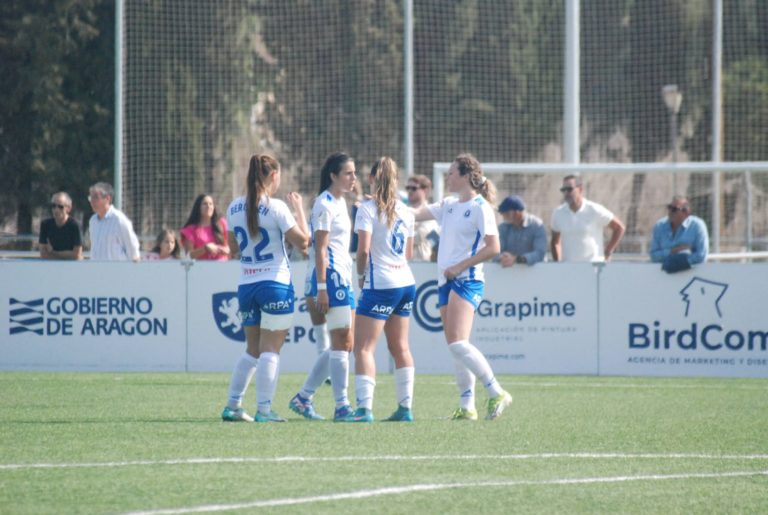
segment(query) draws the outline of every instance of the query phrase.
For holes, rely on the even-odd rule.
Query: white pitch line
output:
[[[161,460],[146,460],[102,462],[56,463],[0,464],[0,470],[55,469],[82,468],[113,468],[139,466],[177,465],[185,465],[239,463],[283,463],[300,462],[304,463],[319,462],[370,462],[403,461],[482,460],[525,460],[548,459],[683,459],[706,460],[768,460],[768,454],[727,455],[684,453],[660,453],[638,454],[616,453],[552,453],[493,455],[426,455],[404,456],[393,455],[373,456],[342,456],[320,457],[293,456],[271,457],[194,458]]]
[[[541,486],[554,485],[571,485],[641,481],[651,481],[685,479],[709,479],[758,476],[768,476],[768,470],[760,471],[739,471],[712,473],[701,473],[625,476],[578,478],[565,478],[546,480],[520,480],[477,482],[424,484],[386,487],[375,489],[305,497],[275,499],[242,503],[206,505],[201,506],[130,512],[125,515],[163,515],[211,512],[283,506],[352,499],[360,499],[386,495],[392,495],[452,489],[487,487]]]

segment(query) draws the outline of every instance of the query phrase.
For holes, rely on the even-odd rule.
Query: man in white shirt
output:
[[[440,228],[438,223],[434,219],[415,223],[415,231],[413,245],[413,261],[429,261],[436,262],[439,239]],[[431,181],[426,175],[414,175],[408,178],[406,188],[408,196],[408,204],[412,209],[417,210],[428,203],[432,186]]]
[[[89,223],[89,227],[91,246],[90,259],[102,261],[124,261],[131,260],[137,263],[140,259],[139,242],[133,228],[132,223],[125,214],[112,205],[113,195],[113,188],[109,183],[100,182],[90,186],[88,199],[94,212]]]
[[[564,178],[560,191],[564,194],[564,203],[554,210],[551,222],[552,235],[551,242],[551,250],[553,261],[581,262],[599,262],[608,261],[621,240],[625,231],[624,225],[610,210],[599,204],[584,198],[581,177],[570,175]],[[611,236],[607,244],[604,244],[603,230],[607,225],[611,231]]]

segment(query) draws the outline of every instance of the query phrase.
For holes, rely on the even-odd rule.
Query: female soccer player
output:
[[[247,195],[233,200],[227,211],[232,247],[240,250],[241,273],[238,289],[238,300],[247,342],[247,350],[236,363],[230,382],[228,403],[222,414],[222,420],[228,421],[285,422],[271,408],[277,383],[279,366],[279,353],[291,325],[294,311],[294,291],[291,280],[290,262],[287,257],[283,237],[299,250],[305,250],[309,244],[309,234],[300,194],[291,191],[285,198],[295,212],[295,218],[284,201],[272,197],[279,188],[281,176],[280,165],[273,157],[266,155],[253,155],[250,160],[247,181]],[[241,408],[242,398],[255,371],[257,394],[257,413],[253,419]]]
[[[314,203],[310,224],[313,236],[314,261],[308,265],[315,268],[308,272],[309,276],[306,286],[305,294],[315,297],[316,310],[325,316],[327,327],[331,337],[331,349],[319,355],[301,390],[289,402],[290,409],[308,419],[317,420],[323,418],[316,414],[312,401],[315,392],[328,376],[329,370],[335,401],[334,421],[344,421],[353,413],[347,396],[348,385],[349,353],[352,349],[352,340],[355,302],[351,282],[352,259],[349,253],[351,222],[343,194],[353,190],[356,178],[354,161],[345,153],[337,152],[327,158],[321,170],[320,192]]]
[[[382,157],[373,165],[369,178],[373,198],[363,202],[358,209],[355,224],[358,240],[356,263],[359,284],[362,292],[356,312],[355,341],[354,348],[355,360],[357,409],[351,418],[350,422],[370,422],[374,420],[372,409],[376,371],[374,353],[379,334],[384,330],[389,350],[395,362],[396,369],[394,373],[398,406],[395,412],[386,420],[410,422],[413,418],[411,409],[413,393],[414,365],[408,342],[408,323],[415,296],[415,280],[407,262],[413,255],[414,215],[397,196],[398,170],[392,158]]]
[[[486,420],[496,419],[512,401],[512,396],[499,385],[488,362],[481,352],[469,342],[474,312],[482,299],[484,288],[483,263],[498,254],[500,247],[497,228],[491,203],[495,196],[495,186],[483,175],[479,162],[471,154],[461,154],[452,163],[446,180],[449,191],[456,193],[459,198],[451,197],[416,210],[416,221],[435,218],[441,226],[441,239],[438,251],[438,302],[447,342],[455,361],[457,383],[460,395],[460,405],[453,415],[453,420],[478,420],[474,395],[475,377],[479,377],[489,396]]]

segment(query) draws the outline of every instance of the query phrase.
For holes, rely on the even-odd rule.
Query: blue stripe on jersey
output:
[[[476,238],[472,246],[471,252],[471,256],[472,256],[476,255],[479,242],[481,235],[480,231],[477,231]],[[469,276],[470,280],[475,279],[475,273],[476,267],[472,266],[469,271]]]
[[[374,282],[373,264],[372,259],[369,262],[369,271],[370,285],[370,289],[375,289]]]
[[[334,268],[334,261],[333,252],[329,245],[329,247],[327,249],[328,254],[329,258],[329,268],[335,269]]]
[[[278,230],[280,237],[281,245],[285,261],[289,269],[291,268],[291,264],[287,251],[286,252],[285,239],[283,233],[279,228]]]
[[[326,191],[326,200],[328,201],[332,201],[333,199],[333,198],[330,193]]]

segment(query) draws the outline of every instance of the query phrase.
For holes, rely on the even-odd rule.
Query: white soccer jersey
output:
[[[441,227],[440,244],[438,250],[438,285],[445,284],[444,271],[449,267],[477,254],[485,245],[484,238],[489,235],[499,235],[493,210],[488,202],[482,196],[478,196],[469,201],[461,202],[455,197],[449,197],[441,201],[427,206]],[[484,281],[482,262],[463,271],[456,279]]]
[[[227,210],[228,231],[233,232],[239,244],[241,271],[239,284],[246,284],[269,280],[287,284],[291,283],[290,266],[284,243],[284,234],[296,225],[296,220],[285,203],[280,200],[263,196],[259,203],[259,235],[254,237],[249,234],[246,217],[246,196],[234,199]]]
[[[344,197],[336,198],[328,191],[324,191],[315,200],[310,219],[310,229],[313,235],[313,248],[316,252],[316,239],[314,235],[316,231],[320,230],[329,232],[328,253],[329,267],[337,272],[346,286],[351,285],[352,269],[352,259],[350,254],[351,222]],[[310,276],[315,267],[315,260],[310,262],[311,268],[308,272]]]
[[[364,231],[372,234],[365,280],[363,289],[385,289],[398,288],[411,285],[415,283],[414,277],[408,265],[405,253],[406,240],[413,237],[414,229],[414,218],[411,212],[401,201],[397,201],[395,212],[396,216],[392,227],[388,227],[383,215],[379,217],[379,212],[374,200],[365,200],[358,209],[355,222],[355,228],[356,232]]]

